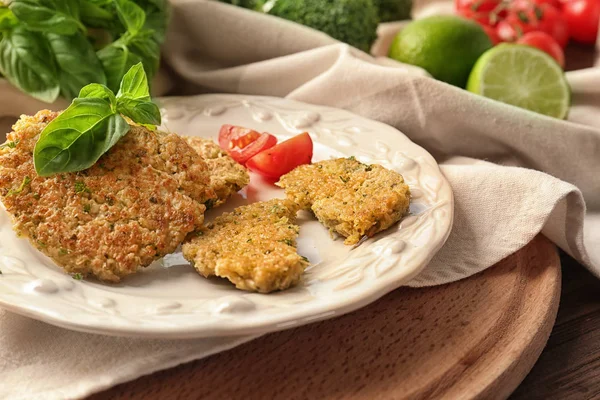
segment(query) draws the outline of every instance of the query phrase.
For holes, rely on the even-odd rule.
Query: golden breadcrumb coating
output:
[[[287,197],[304,209],[311,210],[326,227],[346,237],[345,244],[354,245],[364,236],[371,236],[388,228],[401,219],[409,211],[410,192],[401,174],[387,169],[379,165],[366,165],[351,157],[324,161],[309,165],[300,166],[281,178],[277,185],[285,189]]]
[[[210,174],[210,185],[218,198],[212,204],[208,203],[207,208],[215,207],[221,205],[234,194],[249,184],[250,180],[249,174],[243,166],[238,163],[225,152],[212,140],[198,137],[184,137],[188,144],[200,154],[204,159],[208,167]]]
[[[183,246],[183,253],[186,259],[193,263],[198,272],[205,277],[216,276],[228,279],[239,289],[264,293],[286,289],[299,282],[301,276],[308,264],[306,259],[297,254],[296,241],[299,231],[296,221],[297,206],[290,202],[277,199],[265,202],[260,202],[237,208],[231,213],[225,213],[204,229]]]
[[[137,125],[91,168],[82,172],[40,177],[35,172],[32,156],[35,144],[43,128],[59,114],[45,110],[39,112],[34,116],[22,116],[8,135],[7,145],[0,150],[0,198],[13,219],[15,232],[28,238],[32,244],[71,274],[91,275],[105,281],[116,282],[159,258],[176,250],[189,233],[202,226],[205,207],[201,203],[213,199],[215,195],[210,188],[207,165],[178,135],[150,131]]]

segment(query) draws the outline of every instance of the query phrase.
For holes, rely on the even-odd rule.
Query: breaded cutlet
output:
[[[225,213],[196,234],[191,240],[183,245],[183,256],[193,264],[198,272],[205,277],[216,276],[228,279],[239,289],[264,293],[286,289],[298,283],[309,262],[297,253],[296,241],[299,231],[296,221],[297,206],[288,201],[277,199],[265,202],[259,202],[237,208],[231,213]]]
[[[22,116],[8,135],[8,141],[0,150],[0,199],[13,218],[15,231],[20,235],[28,238],[34,246],[51,258],[68,273],[96,277],[101,280],[115,282],[175,250],[189,233],[200,228],[204,220],[205,202],[213,200],[215,196],[209,185],[210,180],[207,166],[199,155],[180,137],[135,126],[91,168],[77,173],[66,173],[45,177],[37,177],[32,156],[35,144],[43,128],[60,114],[45,110],[33,116]]]
[[[184,137],[187,143],[203,157],[208,167],[210,174],[210,185],[216,194],[217,198],[214,202],[206,204],[208,208],[216,207],[222,204],[234,194],[249,184],[250,178],[246,169],[232,158],[224,151],[216,143],[209,139],[198,137]]]
[[[410,192],[401,174],[376,164],[368,165],[358,161],[353,157],[323,161],[309,165],[300,166],[282,177],[277,185],[284,188],[288,198],[303,209],[312,211],[323,225],[346,238],[345,244],[352,245],[358,243],[363,236],[369,237],[388,228],[401,219],[409,210]]]

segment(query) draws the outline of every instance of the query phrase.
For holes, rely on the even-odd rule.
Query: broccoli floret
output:
[[[379,11],[379,17],[381,22],[385,22],[402,20],[409,19],[411,15],[412,7],[412,0],[373,0],[374,4],[378,7]]]
[[[257,10],[258,11],[262,6],[265,1],[266,0],[217,0],[221,2],[222,2],[245,8]]]
[[[276,1],[267,1],[263,8],[265,12],[321,31],[336,39],[368,52],[373,42],[376,38],[376,32],[379,21],[377,9],[372,0],[278,0]]]

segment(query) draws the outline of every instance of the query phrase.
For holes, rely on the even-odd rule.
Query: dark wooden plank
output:
[[[567,256],[563,256],[563,291],[557,321],[546,348],[530,373],[511,397],[511,400],[573,400],[600,399],[600,281],[582,266]]]

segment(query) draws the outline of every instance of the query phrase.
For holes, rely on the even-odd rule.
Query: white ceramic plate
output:
[[[179,254],[172,255],[116,285],[74,280],[22,239],[15,238],[7,212],[0,210],[0,305],[9,310],[56,325],[75,330],[104,334],[161,338],[188,338],[263,333],[292,327],[341,315],[364,306],[405,283],[420,272],[446,240],[452,225],[453,199],[450,187],[431,156],[392,127],[339,110],[276,98],[233,95],[205,95],[195,97],[162,99],[163,129],[183,134],[216,138],[220,126],[225,123],[245,126],[276,134],[281,140],[303,131],[309,131],[315,143],[315,161],[336,157],[354,156],[365,163],[378,163],[403,174],[413,194],[411,213],[398,224],[354,249],[344,245],[342,239],[333,240],[326,229],[307,213],[300,215],[299,252],[310,260],[312,265],[306,272],[302,284],[287,291],[265,295],[239,291],[223,279],[203,279]],[[245,203],[283,196],[282,191],[264,183],[258,176],[253,176],[251,185],[225,206],[210,211],[208,218]]]

